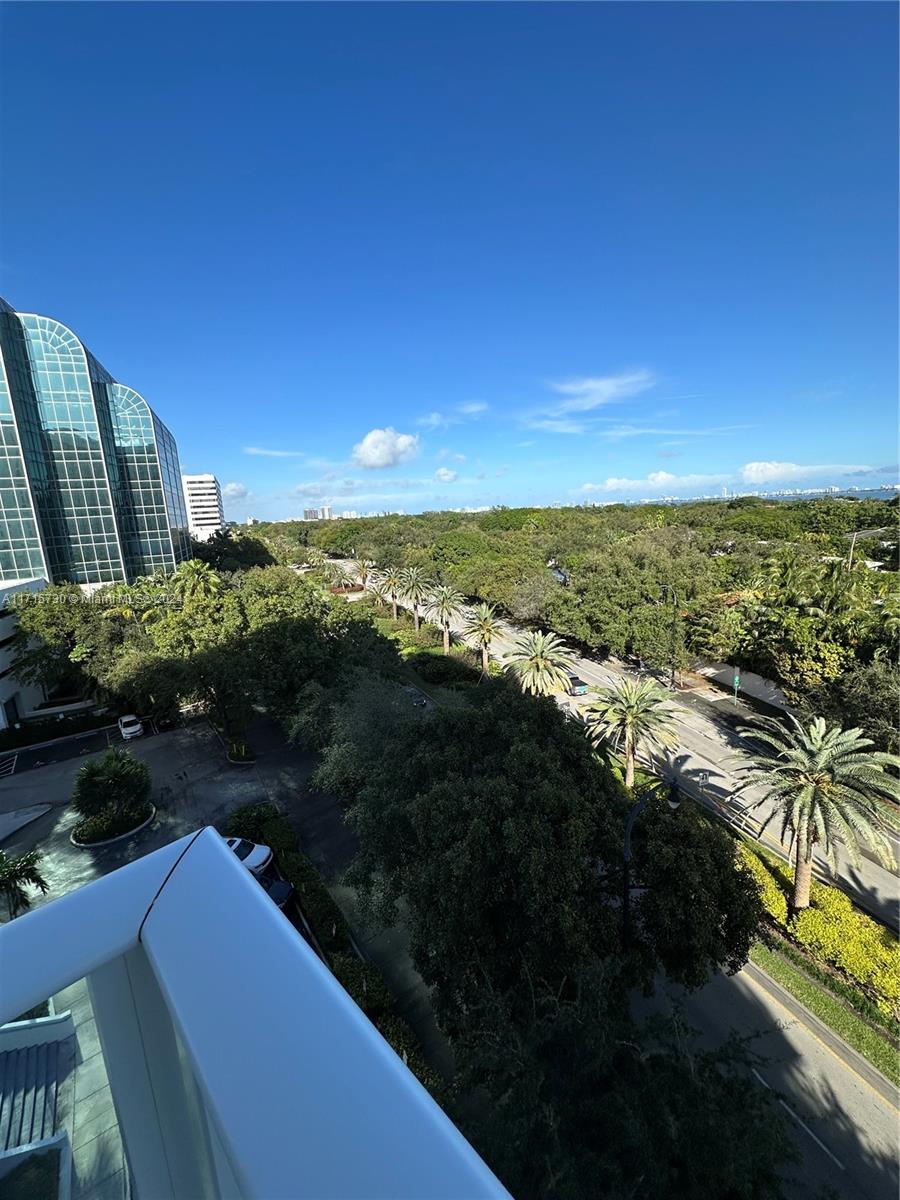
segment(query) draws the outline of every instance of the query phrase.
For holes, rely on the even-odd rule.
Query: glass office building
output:
[[[67,580],[89,587],[134,580],[158,570],[170,571],[191,553],[176,445],[171,434],[138,393],[116,381],[70,330],[51,318],[16,312],[0,299],[0,581],[42,576],[56,582]]]

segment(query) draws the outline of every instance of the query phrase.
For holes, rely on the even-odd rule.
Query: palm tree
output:
[[[359,560],[353,564],[351,570],[363,588],[366,588],[368,582],[374,571],[376,564],[370,560]]]
[[[181,562],[170,578],[170,585],[176,597],[182,601],[212,599],[222,591],[222,579],[208,564],[196,559]]]
[[[37,850],[33,850],[14,858],[0,850],[0,892],[6,903],[9,919],[12,919],[30,907],[31,899],[27,888],[37,888],[44,894],[50,889],[39,867],[41,856]]]
[[[380,607],[385,605],[391,598],[390,591],[384,579],[379,576],[369,576],[368,589]]]
[[[314,569],[321,568],[325,560],[325,556],[321,550],[314,546],[307,549],[305,555],[306,561],[309,566]]]
[[[574,658],[573,654],[556,634],[529,631],[520,635],[512,651],[504,656],[506,667],[517,679],[523,689],[538,695],[547,695],[566,687],[569,680],[569,670]]]
[[[822,717],[815,717],[807,727],[790,714],[788,726],[770,718],[760,718],[755,726],[741,728],[740,734],[772,748],[754,753],[746,767],[748,774],[741,789],[760,784],[764,789],[762,797],[749,806],[751,810],[770,802],[774,809],[761,826],[760,834],[779,813],[782,819],[781,840],[789,833],[796,866],[791,907],[793,913],[809,907],[813,849],[821,845],[833,873],[837,870],[837,845],[842,842],[855,865],[859,865],[859,843],[866,843],[887,868],[896,865],[883,823],[900,829],[900,819],[890,801],[900,800],[900,781],[885,771],[885,767],[900,767],[900,756],[868,749],[874,744],[857,727],[845,731],[838,725],[828,725]]]
[[[342,562],[336,561],[330,561],[325,564],[325,570],[330,582],[331,588],[346,588],[352,583],[353,577],[350,571]]]
[[[426,609],[427,615],[440,625],[443,636],[443,655],[449,655],[450,647],[450,629],[452,620],[462,612],[465,598],[457,589],[446,585],[440,585],[434,589],[428,598]]]
[[[673,747],[677,741],[674,733],[675,715],[668,703],[668,694],[653,680],[637,680],[623,678],[615,686],[598,690],[596,699],[588,708],[588,723],[595,735],[605,739],[622,752],[625,765],[625,784],[628,789],[633,788],[637,753],[644,746],[665,749]]]
[[[402,594],[404,578],[401,569],[394,567],[387,567],[382,576],[382,581],[390,596],[392,607],[392,618],[396,622],[398,618],[398,597]]]
[[[497,618],[495,606],[485,603],[481,603],[468,615],[463,631],[465,636],[470,637],[478,647],[481,653],[482,667],[482,675],[486,676],[489,671],[491,645],[500,633],[499,619]]]
[[[412,566],[402,572],[401,589],[401,594],[412,606],[415,630],[418,632],[420,625],[419,604],[426,600],[431,590],[431,586],[422,567]]]

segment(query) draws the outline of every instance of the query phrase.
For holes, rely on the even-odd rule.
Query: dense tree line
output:
[[[482,514],[437,513],[315,523],[289,522],[254,527],[251,537],[281,561],[303,560],[318,553],[367,559],[383,567],[416,568],[435,581],[493,604],[519,622],[550,629],[594,653],[636,658],[651,668],[685,667],[694,659],[724,661],[775,680],[799,708],[861,727],[882,747],[896,751],[897,652],[900,645],[900,598],[897,587],[897,502],[834,500],[775,502],[740,497],[730,501],[688,504],[556,509],[501,509]],[[871,570],[864,560],[882,561],[884,570]]]
[[[454,1046],[459,1072],[452,1092],[441,1098],[520,1200],[531,1197],[776,1196],[791,1146],[773,1097],[753,1082],[751,1052],[734,1044],[703,1052],[676,1019],[647,1023],[630,1012],[634,989],[651,988],[661,972],[692,988],[717,969],[735,970],[744,962],[762,912],[758,886],[738,862],[728,834],[687,805],[672,813],[663,794],[651,794],[635,832],[632,864],[634,936],[625,952],[622,943],[623,832],[631,797],[581,731],[551,700],[523,691],[513,678],[483,679],[460,708],[427,710],[411,705],[395,645],[377,632],[370,613],[277,565],[221,574],[194,560],[172,576],[106,589],[89,600],[63,585],[20,607],[19,672],[48,682],[61,672],[78,672],[85,686],[118,705],[161,715],[196,699],[230,729],[245,728],[251,703],[263,704],[297,741],[321,753],[316,783],[344,798],[361,846],[350,877],[373,918],[407,925],[415,964],[433,990],[436,1011]],[[710,1135],[728,1129],[724,1143]]]

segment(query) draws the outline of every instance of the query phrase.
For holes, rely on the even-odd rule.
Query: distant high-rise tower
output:
[[[182,476],[186,501],[190,534],[196,541],[205,541],[215,533],[223,530],[225,524],[220,484],[213,474],[196,474]]]
[[[319,517],[323,520],[331,520],[333,517],[333,511],[332,506],[326,505],[319,508]]]
[[[128,582],[159,570],[170,571],[191,552],[175,439],[140,395],[111,376],[70,329],[49,317],[18,313],[0,299],[0,582],[44,578],[54,582],[70,581],[91,588],[115,582]]]
[[[304,511],[304,520],[308,521],[317,520],[319,517],[318,509],[314,508],[306,508]]]

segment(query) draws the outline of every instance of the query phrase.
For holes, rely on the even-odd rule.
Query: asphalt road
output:
[[[710,686],[673,695],[679,743],[671,758],[669,769],[674,773],[682,790],[785,858],[787,849],[779,842],[777,820],[760,836],[760,827],[773,808],[767,803],[751,812],[749,807],[762,793],[757,787],[737,795],[742,782],[738,771],[741,740],[736,732],[735,710],[731,702]],[[857,905],[894,930],[900,929],[900,875],[881,866],[868,850],[863,850],[860,866],[855,868],[845,855],[840,858],[838,878],[833,879],[822,855],[815,858],[815,870],[820,877],[841,886]],[[638,675],[634,669],[611,657],[602,663],[576,655],[572,670],[594,687],[612,686],[623,677]],[[492,646],[492,657],[501,662],[523,630],[505,621],[500,623],[501,635]],[[589,695],[582,697],[557,696],[558,703],[576,712],[587,707],[593,698]],[[451,627],[461,642],[464,619],[459,617]],[[738,709],[748,724],[756,713],[739,705]],[[900,860],[900,843],[891,835],[896,857]]]
[[[897,1162],[898,1119],[897,1092],[862,1060],[825,1030],[815,1030],[816,1022],[773,982],[751,965],[733,977],[719,976],[693,995],[672,994],[682,1003],[688,1023],[702,1031],[701,1042],[716,1046],[733,1030],[746,1038],[759,1033],[749,1045],[767,1060],[757,1068],[757,1078],[777,1093],[788,1116],[803,1160],[792,1170],[788,1193],[795,1200],[817,1200],[832,1193],[847,1200],[896,1200],[900,1178]],[[838,1055],[826,1039],[833,1041],[842,1051]],[[809,1025],[796,1018],[799,1010]]]

